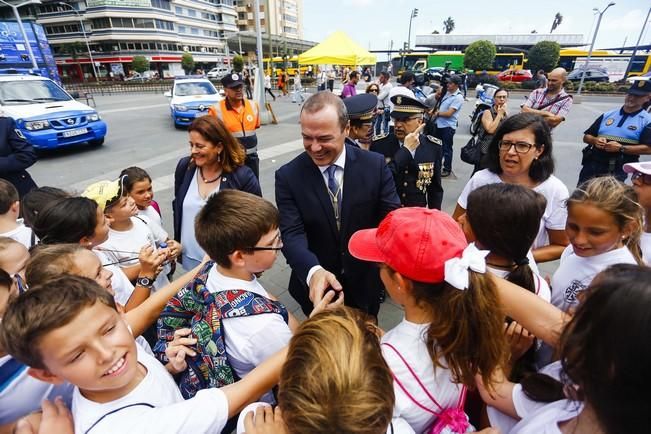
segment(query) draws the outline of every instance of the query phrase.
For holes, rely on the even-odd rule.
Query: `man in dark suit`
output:
[[[394,121],[395,125],[394,131],[384,136],[376,137],[370,146],[370,150],[384,155],[395,179],[397,191],[403,206],[410,207],[417,206],[440,209],[442,204],[443,192],[441,181],[441,160],[442,150],[441,141],[433,136],[422,134],[424,128],[423,117],[426,106],[418,100],[404,95],[397,95],[390,98],[394,106],[390,114]]]
[[[25,169],[33,165],[37,160],[37,156],[33,148],[25,139],[24,135],[17,128],[13,119],[9,117],[0,117],[0,177],[8,181],[14,185],[18,191],[21,199],[28,192],[37,186],[29,174]]]
[[[280,225],[284,246],[282,251],[292,269],[289,285],[290,294],[297,300],[306,314],[312,311],[312,302],[320,299],[328,288],[344,291],[346,304],[376,315],[379,310],[381,284],[376,266],[353,258],[348,251],[348,242],[353,233],[359,229],[376,227],[386,214],[400,205],[391,173],[381,155],[368,152],[344,143],[349,131],[348,117],[342,99],[329,92],[319,92],[308,99],[303,106],[300,117],[305,152],[277,170],[275,184],[276,202],[280,212]]]

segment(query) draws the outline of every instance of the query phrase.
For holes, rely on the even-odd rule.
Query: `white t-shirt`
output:
[[[398,325],[386,333],[381,340],[382,344],[388,343],[395,347],[409,365],[431,396],[435,398],[439,405],[443,408],[456,407],[461,393],[461,386],[452,382],[451,374],[448,369],[438,367],[434,368],[426,343],[426,334],[429,324],[415,324],[404,319]],[[409,398],[398,384],[394,381],[395,402],[393,418],[403,418],[415,432],[420,433],[435,422],[436,417],[418,406]],[[382,345],[383,355],[393,374],[419,403],[435,411],[440,411],[418,384],[401,358],[389,347]]]
[[[152,232],[161,238],[164,234],[165,239],[161,240],[164,241],[170,237],[166,230],[163,228],[162,219],[159,213],[152,205],[143,210],[138,209],[138,215],[146,221],[152,228]]]
[[[14,229],[5,233],[1,233],[0,236],[10,238],[24,245],[28,250],[32,245],[32,229],[28,227],[21,223]],[[35,241],[37,240],[35,237]]]
[[[543,196],[547,199],[546,207],[541,222],[537,236],[531,248],[534,249],[548,245],[550,241],[546,230],[564,230],[567,217],[567,211],[565,203],[569,196],[568,188],[557,178],[553,175],[532,189]],[[499,176],[487,169],[484,169],[475,173],[465,186],[457,202],[462,208],[467,209],[467,198],[470,193],[481,186],[503,182]]]
[[[611,265],[623,263],[624,264],[636,264],[635,259],[627,247],[618,248],[595,256],[587,257],[583,257],[577,256],[574,252],[571,244],[566,247],[561,256],[559,266],[552,278],[552,295],[551,302],[560,309],[566,312],[572,307],[576,307],[578,303],[577,295],[588,287],[595,275],[602,271]]]
[[[647,266],[651,266],[651,232],[643,232],[641,237],[640,244],[643,256],[643,259]]]
[[[558,424],[569,420],[578,416],[583,409],[583,404],[577,401],[565,400],[561,400],[548,404],[538,409],[531,414],[522,416],[522,419],[508,434],[562,434]]]
[[[141,382],[128,394],[114,401],[103,403],[99,403],[86,399],[76,387],[73,396],[72,410],[75,426],[75,433],[102,434],[126,433],[141,434],[150,433],[154,434],[199,433],[219,433],[228,420],[228,401],[224,393],[218,388],[201,390],[192,399],[183,400],[179,390],[168,371],[153,357],[147,354],[138,345],[138,362],[146,368],[147,373]]]
[[[397,418],[393,418],[390,425],[387,429],[386,434],[414,434],[414,431],[404,419]],[[264,402],[256,402],[246,406],[239,415],[237,424],[236,433],[239,434],[245,434],[244,421],[245,418],[248,413],[256,411],[258,407],[269,407],[270,405]]]
[[[141,216],[136,217],[131,217],[132,228],[125,231],[117,231],[113,229],[109,229],[109,238],[99,246],[110,251],[103,252],[114,262],[120,261],[119,266],[123,268],[139,265],[138,254],[143,246],[150,245],[156,250],[159,243],[167,240],[167,234],[164,232],[155,233],[156,229],[155,225],[150,224],[148,218]],[[169,280],[167,276],[171,269],[168,263],[158,275],[154,283],[153,289],[157,290],[169,284]]]
[[[198,243],[195,236],[194,224],[196,217],[201,209],[207,203],[207,198],[202,198],[199,193],[197,179],[197,171],[196,168],[182,205],[183,211],[181,225],[182,261],[183,268],[188,271],[195,267],[203,259],[205,252]],[[221,188],[217,187],[208,196],[218,193]]]
[[[280,314],[259,314],[252,316],[223,319],[223,326],[227,357],[232,367],[241,379],[258,365],[288,344],[292,336],[291,330]],[[270,296],[260,284],[254,276],[250,282],[225,276],[217,270],[217,265],[209,271],[206,287],[211,293],[217,293],[221,291],[237,289],[245,290],[266,297]],[[272,394],[266,394],[263,400],[269,402],[273,402]]]
[[[521,418],[526,417],[541,408],[549,404],[548,403],[535,401],[529,398],[523,390],[520,383],[514,385],[511,396],[518,419],[512,417],[503,413],[491,406],[487,406],[487,413],[491,427],[498,428],[501,433],[508,433],[518,422]],[[555,379],[560,381],[562,366],[561,361],[556,361],[544,367],[537,372],[548,375]]]
[[[8,424],[32,412],[40,410],[42,400],[47,399],[51,401],[58,396],[62,397],[66,405],[70,406],[74,386],[68,383],[60,385],[55,385],[38,380],[27,374],[28,367],[18,362],[9,355],[0,357],[0,371],[3,375],[10,375],[9,379],[0,385],[0,425]]]
[[[534,279],[535,287],[535,292],[539,297],[548,302],[550,302],[551,298],[551,291],[549,286],[547,282],[540,276],[538,272],[532,269]],[[487,269],[492,273],[499,277],[506,279],[509,274],[509,271],[502,269],[500,269],[487,265]]]
[[[116,302],[122,305],[126,305],[134,290],[134,286],[129,280],[120,267],[114,264],[112,265],[107,265],[116,262],[114,258],[101,251],[93,250],[93,251],[100,260],[104,268],[112,273],[111,285],[115,294],[114,298]]]

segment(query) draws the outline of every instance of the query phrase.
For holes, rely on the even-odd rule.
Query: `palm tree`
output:
[[[441,33],[437,30],[435,30],[431,33],[434,34],[438,34]]]
[[[554,19],[550,32],[550,35],[562,22],[563,17],[560,12],[557,12]]]
[[[452,17],[450,15],[443,23],[445,34],[449,34],[450,33],[454,30],[455,26],[455,23]]]

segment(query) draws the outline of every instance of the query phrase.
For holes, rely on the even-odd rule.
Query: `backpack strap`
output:
[[[12,357],[10,357],[0,368],[0,393],[22,372],[27,369],[27,366]]]

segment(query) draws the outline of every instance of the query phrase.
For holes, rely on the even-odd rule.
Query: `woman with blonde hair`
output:
[[[190,149],[190,156],[184,157],[178,162],[175,172],[175,193],[172,205],[174,218],[174,239],[182,244],[181,262],[186,271],[196,267],[201,261],[205,253],[196,240],[194,232],[194,221],[196,216],[211,195],[225,189],[235,189],[262,196],[259,183],[251,169],[244,165],[245,153],[243,148],[218,118],[211,116],[202,116],[194,120],[188,129]]]

